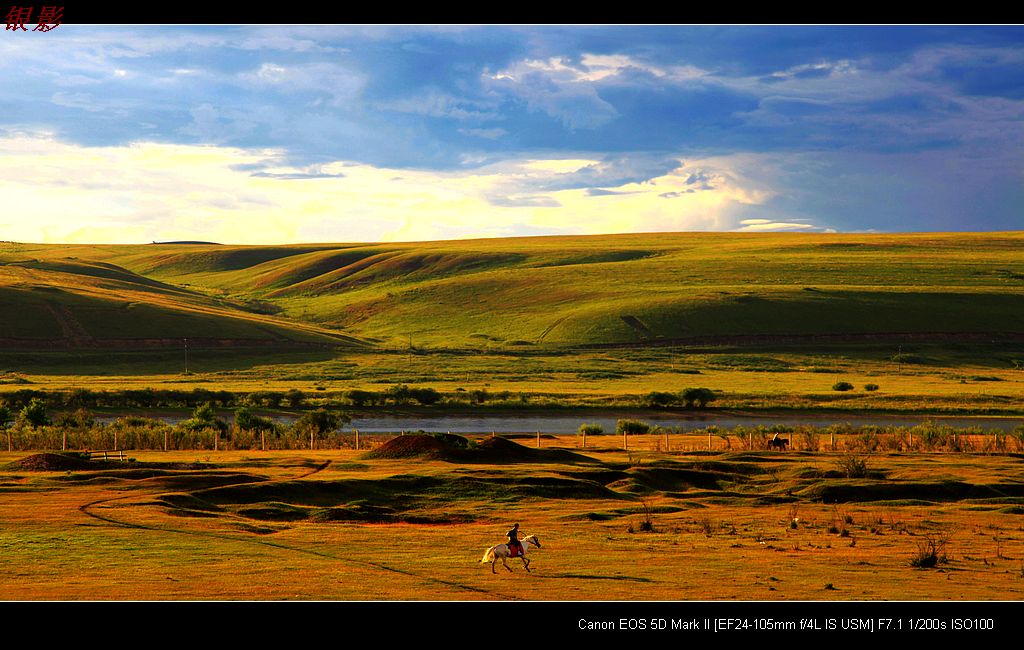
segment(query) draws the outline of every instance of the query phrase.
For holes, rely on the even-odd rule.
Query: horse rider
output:
[[[506,533],[509,547],[513,552],[513,556],[519,556],[523,555],[523,548],[518,539],[519,523],[515,523],[513,527]]]

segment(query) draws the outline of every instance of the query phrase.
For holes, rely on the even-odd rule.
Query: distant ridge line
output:
[[[169,241],[161,242],[155,241],[151,242],[151,245],[172,245],[170,244],[179,245],[224,245],[217,242],[199,241],[185,240],[180,241]]]

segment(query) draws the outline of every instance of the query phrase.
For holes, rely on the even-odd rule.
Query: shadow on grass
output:
[[[534,574],[537,578],[548,579],[559,579],[563,578],[593,580],[606,580],[625,581],[647,583],[651,583],[656,581],[650,579],[630,576],[612,575],[596,575],[568,573],[548,575],[539,574]]]

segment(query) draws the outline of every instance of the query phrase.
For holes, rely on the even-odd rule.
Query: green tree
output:
[[[619,434],[639,435],[648,433],[650,429],[650,425],[641,421],[631,420],[618,420],[616,426],[616,433]]]
[[[43,401],[37,398],[33,398],[20,412],[19,417],[20,421],[34,427],[44,426],[50,423],[47,413],[46,405]]]
[[[344,413],[321,408],[314,411],[308,412],[297,420],[294,426],[296,430],[308,432],[310,437],[310,449],[314,448],[316,438],[332,432],[351,421],[351,417]]]
[[[235,424],[241,430],[260,432],[276,432],[276,426],[272,419],[254,414],[248,407],[240,407],[235,410]]]
[[[711,389],[705,388],[686,388],[679,395],[688,408],[703,408],[709,403],[716,399],[716,395]]]
[[[673,393],[657,391],[652,391],[645,396],[644,400],[646,405],[652,407],[667,407],[679,403],[679,397]]]
[[[290,408],[297,409],[302,407],[306,396],[301,390],[295,389],[290,389],[285,395],[289,402]]]

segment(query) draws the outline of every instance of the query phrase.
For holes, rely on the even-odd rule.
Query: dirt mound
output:
[[[8,464],[7,468],[13,470],[46,471],[60,471],[90,469],[95,469],[97,464],[80,456],[52,453],[42,453],[26,457]]]
[[[532,449],[502,437],[493,437],[474,443],[463,437],[451,434],[414,434],[394,438],[364,455],[363,459],[380,459],[423,458],[465,463],[559,463],[596,462],[592,459],[564,450],[544,450]]]
[[[538,460],[540,455],[537,450],[528,448],[505,438],[493,437],[480,441],[472,451],[474,459],[483,462],[528,462]]]
[[[417,434],[396,437],[365,454],[363,458],[370,459],[428,458],[433,459],[454,460],[454,456],[463,448],[451,441],[430,435]],[[453,438],[459,438],[468,444],[467,439],[456,436],[449,436]]]

